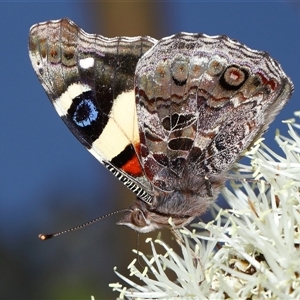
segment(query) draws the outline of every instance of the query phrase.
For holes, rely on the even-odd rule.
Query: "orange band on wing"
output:
[[[137,155],[135,154],[128,162],[121,167],[122,170],[131,175],[137,177],[142,176],[143,174],[142,168],[138,159]]]

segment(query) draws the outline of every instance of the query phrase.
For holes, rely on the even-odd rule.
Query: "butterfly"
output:
[[[210,204],[214,202],[225,183],[226,177],[233,165],[252,144],[262,135],[291,96],[294,86],[278,63],[265,52],[254,50],[224,35],[212,36],[182,32],[159,40],[149,37],[121,37],[109,38],[85,32],[69,19],[62,19],[37,24],[31,27],[29,38],[29,54],[33,68],[58,114],[78,140],[85,146],[90,153],[136,195],[136,200],[128,209],[118,224],[125,225],[140,232],[147,232],[163,227],[168,227],[170,216],[176,228],[187,225],[196,217],[206,212]]]

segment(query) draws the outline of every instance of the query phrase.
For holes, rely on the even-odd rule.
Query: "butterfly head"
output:
[[[135,203],[130,207],[123,217],[117,224],[120,225],[124,225],[129,227],[141,233],[145,233],[153,231],[160,228],[167,227],[171,227],[169,220],[171,216],[172,222],[176,227],[181,227],[191,222],[195,216],[172,216],[165,214],[160,213],[154,210],[152,211],[150,206],[142,201],[137,199]]]
[[[169,228],[174,226],[177,228],[187,225],[196,217],[205,213],[209,205],[215,198],[217,194],[211,197],[208,196],[206,191],[203,187],[203,180],[201,180],[201,184],[194,185],[198,190],[191,190],[191,186],[187,183],[186,186],[180,186],[172,191],[163,191],[156,188],[151,204],[143,201],[138,198],[134,203],[126,212],[122,219],[118,223],[118,225],[125,225],[141,233],[146,233],[161,228],[165,227]],[[170,224],[170,217],[172,220],[172,226]]]

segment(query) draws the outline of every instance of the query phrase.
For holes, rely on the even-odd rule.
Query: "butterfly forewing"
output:
[[[29,44],[29,53],[35,71],[57,112],[72,132],[85,147],[102,163],[112,171],[118,171],[119,176],[126,175],[132,176],[143,185],[147,184],[136,152],[139,148],[139,139],[134,92],[134,72],[139,58],[157,41],[149,37],[136,37],[132,38],[124,37],[108,38],[98,35],[87,34],[74,23],[66,18],[61,20],[40,23],[33,26],[30,31]]]

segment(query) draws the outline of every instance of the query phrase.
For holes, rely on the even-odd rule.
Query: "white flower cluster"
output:
[[[147,258],[143,253],[138,253],[147,266],[142,273],[135,265],[136,259],[129,265],[130,275],[139,279],[140,285],[114,271],[130,288],[123,287],[120,283],[109,284],[114,290],[120,292],[119,298],[140,299],[300,299],[300,146],[300,138],[294,129],[300,129],[300,125],[290,121],[287,122],[289,137],[282,136],[278,133],[275,139],[283,152],[282,156],[274,152],[261,142],[255,144],[251,151],[245,154],[251,159],[251,167],[236,163],[236,178],[248,177],[240,173],[252,172],[255,179],[252,183],[248,180],[241,183],[232,183],[232,189],[224,188],[222,194],[232,209],[223,210],[214,204],[212,208],[216,214],[214,222],[193,224],[195,228],[192,232],[186,229],[174,230],[176,236],[181,249],[181,255],[176,253],[160,240],[153,241],[148,238],[152,251],[151,259]],[[166,273],[167,268],[171,270],[176,277],[175,281],[169,278]],[[164,254],[158,254],[157,243],[163,250]]]

